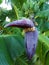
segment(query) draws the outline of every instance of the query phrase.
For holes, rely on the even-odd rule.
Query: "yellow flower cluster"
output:
[[[35,31],[35,27],[31,27],[33,28],[26,28],[25,27],[24,32]]]

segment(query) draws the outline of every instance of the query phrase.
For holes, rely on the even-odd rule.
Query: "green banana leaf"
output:
[[[33,64],[33,62],[29,61],[31,62],[29,62],[25,53],[23,52],[25,52],[24,41],[24,40],[22,35],[0,35],[0,65],[26,65]],[[36,55],[35,58],[39,59],[36,57],[37,55],[39,57],[40,61],[37,61],[37,59],[34,63],[34,65],[49,65],[49,60],[48,62],[49,58],[49,38],[45,36],[40,34],[39,37],[38,45],[36,51]],[[33,60],[32,59],[32,61],[33,61]]]
[[[48,37],[43,35],[39,35],[39,40],[37,48],[37,52],[36,50],[38,56],[39,56],[40,59],[43,65],[49,65],[49,61],[48,63],[49,57],[49,38]]]
[[[13,65],[14,64],[13,61],[10,56],[7,50],[7,48],[5,42],[3,38],[4,38],[4,36],[0,36],[0,65]]]
[[[14,65],[15,59],[16,61],[16,57],[19,57],[21,54],[22,56],[22,54],[24,50],[24,48],[23,37],[19,36],[14,36],[16,35],[12,36],[14,35],[0,35],[0,65]]]

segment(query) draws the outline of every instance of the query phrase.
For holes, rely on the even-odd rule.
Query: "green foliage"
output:
[[[23,38],[20,34],[19,36],[17,35],[18,36],[12,35],[4,35],[0,36],[0,64],[2,65],[6,64],[7,65],[14,65],[15,62],[17,57],[21,56],[24,51],[24,44],[22,40],[23,40]]]
[[[19,0],[7,0],[11,3],[12,9],[13,10],[8,10],[1,8],[0,9],[0,65],[49,65],[49,5],[47,0],[21,0],[23,1]],[[17,19],[20,19],[24,17],[30,18],[29,17],[33,15],[34,16],[35,22],[37,22],[38,25],[37,28],[40,33],[39,36],[38,44],[35,56],[33,57],[31,61],[28,60],[25,52],[24,41],[23,37],[25,36],[23,35],[22,34],[22,29],[16,28],[13,27],[13,28],[8,27],[10,28],[4,28],[4,25],[8,23],[5,19],[7,18],[5,17],[9,17],[10,18],[10,22],[11,22]],[[0,4],[1,2],[3,0],[0,0]]]
[[[4,36],[0,36],[0,65],[13,65],[14,64],[11,58],[10,57],[10,56],[7,50],[6,44],[4,40]]]
[[[39,35],[39,43],[38,42],[37,53],[40,58],[40,59],[42,61],[43,65],[45,65],[45,63],[47,63],[49,58],[47,57],[47,54],[49,54],[49,38],[47,36],[44,36],[44,35]],[[46,59],[48,60],[46,61]],[[48,64],[49,64],[49,63]],[[47,65],[47,64],[46,65]]]
[[[23,1],[19,0],[11,0],[11,2],[15,4],[17,7],[21,8],[23,4],[26,0],[21,0]],[[18,7],[18,5],[19,5],[19,6]]]
[[[10,35],[10,36],[5,37],[5,39],[4,39],[6,43],[7,47],[8,50],[13,60],[16,61],[16,58],[22,55],[22,52],[24,52],[24,44],[23,37],[20,35],[14,36]]]
[[[0,0],[0,3],[2,3],[2,0]]]
[[[48,61],[49,57],[48,58],[49,54],[49,44],[48,46],[49,42],[49,38],[43,35],[39,35],[39,40],[36,52],[36,56],[35,54],[34,58],[32,58],[32,61],[29,61],[27,58],[25,51],[24,45],[23,36],[21,35],[0,35],[0,52],[1,56],[0,61],[2,60],[1,64],[5,65],[4,64],[4,63],[8,65],[8,64],[11,65],[16,65],[14,64],[19,65],[26,65],[31,64],[38,65],[36,64],[41,65],[46,65],[44,64],[48,65],[49,63]],[[42,40],[42,38],[43,38],[43,39]],[[47,60],[46,61],[46,59],[47,59]]]

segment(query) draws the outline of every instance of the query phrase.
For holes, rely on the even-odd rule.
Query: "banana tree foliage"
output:
[[[12,10],[8,10],[1,8],[0,9],[0,65],[49,65],[49,7],[48,0],[21,0],[23,1],[19,0],[8,0],[9,3],[10,1],[12,8]],[[37,21],[38,26],[36,26],[39,32],[40,32],[39,36],[38,45],[36,50],[36,54],[35,55],[29,63],[29,59],[28,61],[25,51],[24,42],[24,32],[23,34],[22,29],[16,28],[12,27],[14,28],[4,28],[4,25],[7,23],[9,23],[5,20],[7,16],[8,17],[10,18],[10,22],[14,21],[15,20],[23,18],[24,17],[29,18],[31,18],[29,17],[33,15],[34,17],[36,23]],[[1,0],[0,1],[1,3]]]
[[[4,64],[9,65],[26,65],[31,64],[38,65],[36,64],[41,65],[49,65],[49,61],[48,63],[49,57],[48,58],[49,54],[49,38],[45,36],[40,34],[39,36],[39,40],[36,52],[36,54],[32,60],[33,61],[28,62],[30,61],[28,60],[25,52],[24,42],[23,37],[22,35],[0,35],[0,64],[2,65],[6,65]],[[43,38],[43,39],[42,40],[42,38]]]
[[[10,3],[11,1],[12,10],[7,11],[7,10],[1,8],[0,11],[0,21],[2,26],[0,27],[3,27],[2,23],[3,21],[3,24],[6,24],[6,21],[5,20],[7,16],[10,18],[10,21],[13,21],[17,19],[21,19],[23,17],[27,17],[28,18],[33,15],[35,20],[35,22],[39,23],[38,24],[37,29],[38,27],[38,31],[39,29],[41,33],[46,31],[49,30],[49,14],[48,16],[49,12],[49,4],[46,4],[49,2],[46,0],[39,0],[41,1],[37,0],[29,0],[25,1],[23,0],[22,3],[23,1],[22,6],[21,5],[20,1],[21,2],[20,0],[16,1],[18,0],[14,1],[15,0],[9,0]],[[19,7],[16,5],[19,4],[20,2],[20,5],[18,5],[22,7]],[[16,3],[16,4],[15,5],[15,3]],[[3,28],[3,29],[4,29],[5,28]]]

